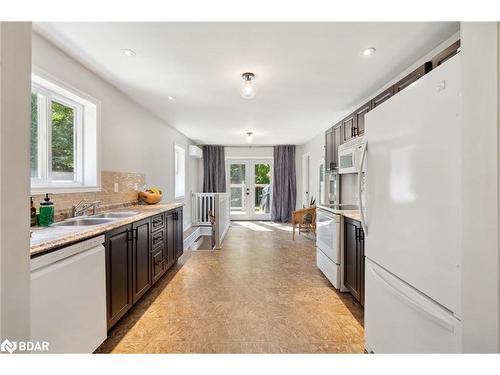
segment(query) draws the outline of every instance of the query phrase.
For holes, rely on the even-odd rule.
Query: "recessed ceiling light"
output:
[[[171,101],[175,100],[175,97],[171,96],[169,96],[167,97],[169,101]]]
[[[131,49],[123,48],[125,49],[121,49],[122,54],[126,55],[124,56],[132,57],[136,55],[136,52]]]
[[[367,48],[361,51],[360,53],[362,56],[366,56],[366,57],[374,55],[375,51],[376,53],[376,48],[372,47],[368,48]]]

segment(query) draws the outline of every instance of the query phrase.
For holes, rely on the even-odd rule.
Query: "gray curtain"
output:
[[[224,146],[208,145],[204,145],[203,148],[203,192],[208,193],[215,193],[226,192],[225,162],[225,155]]]
[[[292,216],[291,213],[295,209],[296,199],[296,181],[295,158],[295,145],[282,145],[280,146],[274,146],[274,167],[273,190],[272,212],[271,217],[273,221],[287,222],[291,221]]]

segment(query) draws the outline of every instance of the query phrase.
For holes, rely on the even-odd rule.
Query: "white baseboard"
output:
[[[200,235],[210,236],[212,233],[212,227],[210,226],[201,226],[197,228],[199,228],[199,231]]]
[[[200,236],[201,235],[200,231],[200,227],[197,227],[183,242],[184,249],[190,250],[190,248]]]

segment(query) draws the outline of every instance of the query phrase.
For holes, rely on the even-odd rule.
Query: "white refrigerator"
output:
[[[365,232],[365,322],[366,350],[377,353],[444,353],[461,351],[460,250],[461,242],[461,102],[460,55],[458,54],[366,115],[366,144],[360,167],[365,170],[364,192],[360,194]]]

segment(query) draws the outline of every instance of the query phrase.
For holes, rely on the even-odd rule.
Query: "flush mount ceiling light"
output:
[[[167,97],[169,101],[171,101],[175,100],[175,97],[171,96],[169,96]]]
[[[257,89],[253,81],[255,77],[254,73],[248,72],[242,74],[242,78],[244,81],[241,86],[240,91],[241,96],[246,99],[251,99],[255,96]]]
[[[368,48],[367,48],[361,51],[360,54],[362,56],[368,57],[374,55],[376,51],[376,48],[372,47]]]
[[[252,140],[253,132],[249,131],[247,132],[246,133],[246,139],[249,144]]]
[[[125,55],[125,56],[132,57],[136,55],[136,52],[131,49],[123,48],[125,49],[121,49],[121,53]]]

